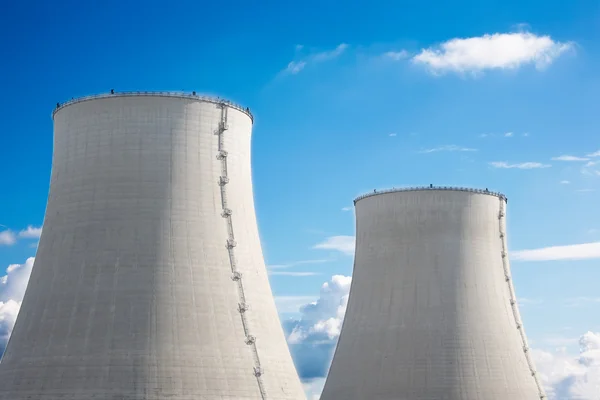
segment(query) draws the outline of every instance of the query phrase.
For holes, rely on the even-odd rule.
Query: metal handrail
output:
[[[217,104],[225,104],[230,107],[242,112],[249,116],[253,122],[253,116],[249,109],[243,108],[242,106],[221,98],[187,93],[183,92],[161,91],[131,91],[127,92],[119,92],[91,95],[75,98],[58,105],[52,112],[52,120],[57,112],[70,105],[92,100],[98,99],[118,97],[148,96],[163,97],[169,97],[189,99],[197,100]]]
[[[421,191],[434,190],[459,191],[481,194],[484,194],[494,196],[507,201],[507,197],[502,193],[481,189],[477,189],[462,187],[436,186],[423,186],[419,187],[395,188],[390,189],[378,190],[371,193],[367,193],[359,196],[354,200],[354,205],[360,200],[370,197],[375,196],[382,194],[401,192]]]

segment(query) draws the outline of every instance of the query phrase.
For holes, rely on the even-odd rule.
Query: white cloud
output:
[[[560,180],[560,184],[570,184],[570,181],[566,180],[562,180],[561,182]]]
[[[420,151],[420,153],[430,153],[443,151],[454,152],[456,151],[461,152],[470,152],[477,151],[477,149],[470,148],[458,146],[456,145],[444,145],[446,146],[441,146]]]
[[[347,236],[341,235],[339,236],[333,236],[328,238],[324,241],[315,245],[313,248],[316,249],[322,249],[335,250],[343,253],[347,255],[353,255],[355,248],[355,236]]]
[[[397,133],[390,133],[389,136],[392,137],[396,137],[397,135]]]
[[[513,132],[506,132],[504,135],[504,137],[513,137],[514,133],[513,135]]]
[[[293,61],[288,64],[286,71],[290,73],[291,74],[296,74],[300,72],[306,66],[306,62],[304,61]]]
[[[386,57],[392,59],[392,60],[397,61],[408,58],[411,55],[405,50],[401,50],[399,51],[391,51],[384,53],[384,57]]]
[[[316,300],[304,305],[300,310],[301,314],[300,318],[284,321],[283,325],[286,332],[290,350],[293,354],[296,367],[301,378],[305,384],[305,388],[310,399],[316,398],[322,389],[322,384],[332,359],[334,349],[340,332],[350,290],[351,278],[347,276],[336,275],[322,285],[319,296]]]
[[[268,264],[267,269],[271,270],[278,269],[284,269],[293,267],[301,265],[318,264],[326,263],[332,260],[328,259],[313,259],[311,260],[304,260],[285,263],[281,264],[269,265]]]
[[[307,65],[315,64],[334,59],[338,57],[348,48],[347,44],[342,43],[334,49],[330,51],[326,51],[315,53],[309,55],[303,59],[293,61],[288,64],[284,72],[291,74],[297,74],[304,69]],[[297,47],[297,51],[302,49]]]
[[[551,158],[553,159],[551,160],[562,161],[586,161],[590,159],[588,158],[581,157],[569,155],[562,155],[560,156]]]
[[[520,306],[531,305],[538,305],[543,303],[543,301],[542,299],[522,298],[518,298],[518,303]]]
[[[424,49],[412,58],[413,63],[424,65],[434,73],[454,72],[461,73],[480,73],[485,70],[500,69],[516,69],[527,64],[533,64],[539,70],[549,65],[559,56],[566,51],[574,47],[574,43],[563,43],[555,41],[548,36],[540,36],[527,32],[517,32],[513,33],[504,33],[488,34],[478,37],[452,39],[437,46]]]
[[[22,238],[40,238],[42,231],[42,227],[34,227],[30,225],[24,230],[20,231],[18,236]]]
[[[7,230],[0,231],[0,246],[3,245],[12,245],[16,243],[16,235],[12,231],[7,229]]]
[[[528,261],[541,261],[564,260],[572,260],[595,259],[600,258],[600,242],[589,243],[559,246],[554,246],[536,249],[516,251],[511,253],[511,258],[515,260]]]
[[[0,278],[0,353],[3,352],[15,322],[27,285],[34,261],[33,257],[27,259],[24,264],[12,264],[7,267],[6,274]]]
[[[540,379],[546,390],[549,400],[563,400],[567,399],[580,400],[597,400],[600,392],[600,333],[587,332],[579,338],[580,352],[578,356],[571,356],[561,349],[554,353],[533,349],[532,353]]]
[[[315,296],[275,296],[274,298],[279,313],[294,313],[299,312],[302,307],[307,304],[315,300]]]
[[[582,167],[581,172],[582,174],[600,176],[600,169],[595,165],[599,165],[600,161],[589,161]]]
[[[353,207],[344,207],[343,206],[342,211],[346,212],[354,210],[353,209]]]
[[[326,378],[315,378],[304,381],[303,385],[307,400],[319,400],[325,383]]]
[[[597,151],[589,154],[587,154],[587,157],[600,157],[600,150]]]
[[[509,169],[530,169],[547,168],[552,166],[548,164],[544,164],[537,162],[526,162],[522,163],[510,164],[506,162],[490,162],[490,165],[496,168]]]

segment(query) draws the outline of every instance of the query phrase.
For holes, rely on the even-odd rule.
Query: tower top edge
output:
[[[228,100],[215,96],[210,96],[198,94],[195,92],[189,93],[185,92],[165,91],[143,91],[115,92],[111,91],[110,93],[104,93],[85,96],[74,98],[63,103],[58,103],[52,112],[51,118],[54,119],[55,115],[61,110],[71,105],[83,102],[100,99],[124,97],[161,97],[185,99],[211,103],[219,105],[225,105],[246,114],[251,120],[253,123],[254,118],[249,109]]]
[[[375,190],[372,192],[361,195],[354,199],[354,204],[363,199],[375,196],[394,193],[405,192],[428,191],[451,191],[466,192],[493,196],[498,198],[507,202],[507,197],[503,194],[499,192],[494,192],[487,189],[481,189],[461,187],[437,186],[430,185],[429,186],[398,188]]]

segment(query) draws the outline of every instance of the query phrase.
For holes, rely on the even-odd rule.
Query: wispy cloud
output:
[[[586,175],[599,176],[600,176],[600,171],[599,167],[600,165],[600,161],[594,161],[588,161],[581,169],[581,173]]]
[[[481,138],[486,138],[497,137],[510,138],[515,136],[514,132],[510,131],[509,132],[501,133],[502,134],[488,133],[483,133],[478,136]],[[529,134],[523,134],[523,136],[527,136]]]
[[[587,157],[600,157],[600,150],[597,151],[589,154],[587,154]]]
[[[566,299],[564,304],[568,307],[580,307],[593,304],[600,304],[600,297],[591,297],[582,296],[578,297],[570,298]]]
[[[342,43],[332,50],[314,53],[308,55],[303,58],[296,60],[290,62],[287,66],[284,72],[294,75],[299,73],[306,67],[310,65],[315,64],[334,59],[340,56],[348,48],[348,44]],[[297,51],[301,51],[303,47],[296,47]]]
[[[518,301],[519,305],[523,306],[524,305],[538,305],[543,303],[543,301],[542,299],[522,298],[518,298]]]
[[[0,231],[0,245],[4,245],[8,246],[12,245],[16,243],[16,236],[13,231],[12,231],[8,229],[6,230]]]
[[[547,168],[552,166],[548,164],[544,164],[537,162],[526,162],[522,163],[510,164],[506,162],[490,162],[489,164],[495,168],[506,169],[530,169]]]
[[[396,137],[397,135],[397,133],[390,133],[389,136],[392,137]]]
[[[335,250],[347,255],[353,255],[355,248],[355,236],[345,236],[341,235],[339,236],[332,236],[320,243],[317,244],[312,248],[317,249]]]
[[[343,207],[342,210],[343,211],[345,212],[352,211],[353,207]]]
[[[383,54],[384,57],[397,61],[405,59],[409,57],[411,55],[405,50],[401,50],[399,51],[389,51]]]
[[[504,69],[516,69],[528,64],[533,64],[539,70],[543,69],[552,63],[555,59],[568,50],[573,48],[575,44],[568,42],[559,42],[554,40],[549,36],[539,36],[529,32],[517,32],[513,33],[503,33],[487,34],[479,37],[461,38],[455,38],[435,46],[423,50],[412,58],[413,63],[426,66],[432,73],[441,74],[446,72],[467,73],[480,73],[485,70]]]
[[[561,182],[560,180],[560,184],[570,184],[570,181],[566,180],[562,180]]]
[[[589,243],[577,244],[570,245],[546,247],[542,248],[517,251],[511,253],[511,258],[514,260],[527,261],[544,261],[567,260],[575,260],[596,259],[600,258],[600,242],[593,242]]]
[[[477,149],[458,146],[456,145],[444,145],[446,146],[441,146],[420,151],[420,153],[429,153],[446,151],[447,152],[472,152],[477,151]]]
[[[304,260],[285,263],[279,264],[269,265],[266,267],[270,270],[275,270],[286,269],[301,265],[320,264],[325,263],[331,261],[330,259],[315,259],[311,260]]]
[[[40,227],[34,227],[30,225],[24,230],[21,230],[18,235],[19,237],[24,238],[40,238],[42,232],[42,228]]]
[[[587,161],[590,159],[588,158],[575,156],[569,155],[562,155],[560,156],[551,158],[553,159],[551,160],[560,161]]]

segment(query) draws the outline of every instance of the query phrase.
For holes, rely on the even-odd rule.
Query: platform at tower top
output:
[[[188,99],[218,104],[224,104],[249,116],[253,122],[253,116],[249,109],[225,99],[219,97],[196,94],[196,92],[188,93],[184,92],[162,91],[140,91],[120,92],[112,92],[85,96],[72,99],[63,103],[58,103],[52,113],[52,119],[54,119],[55,114],[64,108],[77,103],[99,99],[122,97],[163,97]]]
[[[363,199],[374,196],[393,193],[404,192],[427,191],[454,191],[467,192],[495,196],[507,202],[507,197],[502,193],[490,191],[487,189],[479,189],[462,187],[440,186],[435,186],[431,185],[429,186],[411,187],[376,190],[372,192],[361,195],[354,199],[354,204]]]

